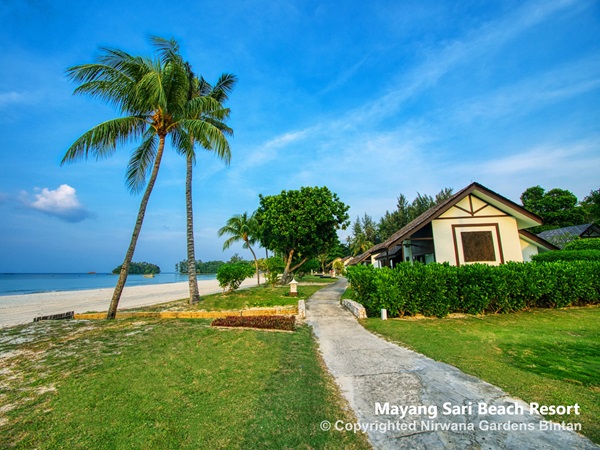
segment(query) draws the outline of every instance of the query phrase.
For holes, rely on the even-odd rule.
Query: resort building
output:
[[[540,217],[528,211],[521,206],[477,183],[472,183],[443,202],[425,212],[381,243],[353,259],[350,264],[372,264],[377,267],[392,266],[403,261],[428,263],[433,262],[447,262],[454,266],[471,263],[483,263],[496,265],[509,261],[525,262],[530,261],[532,256],[541,252],[558,249],[557,247],[526,229],[541,225],[542,221]]]

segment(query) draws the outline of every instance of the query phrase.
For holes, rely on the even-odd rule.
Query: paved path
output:
[[[452,366],[434,361],[424,356],[379,338],[364,329],[349,311],[340,306],[339,299],[347,284],[346,280],[341,280],[313,295],[307,302],[307,321],[313,328],[326,364],[362,425],[375,424],[370,427],[398,427],[402,424],[413,429],[380,432],[376,428],[367,432],[373,447],[380,449],[599,449],[591,441],[572,431],[560,430],[545,430],[543,417],[530,414],[528,404],[510,397],[500,389],[477,378],[465,374]],[[496,406],[518,405],[523,408],[523,413],[510,415],[479,414],[478,402]],[[404,418],[391,409],[387,414],[377,414],[376,404],[384,405],[388,401],[389,405],[422,407],[414,414],[407,414]],[[467,408],[456,415],[443,415],[445,402],[462,407],[471,405],[471,411]],[[332,427],[331,432],[336,432],[336,418],[328,418]],[[447,426],[464,427],[456,431],[440,429]],[[495,426],[516,428],[511,431],[502,429],[494,430]],[[577,423],[577,415],[568,422]]]

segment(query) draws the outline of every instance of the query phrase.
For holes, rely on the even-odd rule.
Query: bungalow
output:
[[[533,255],[558,248],[525,229],[541,225],[542,219],[506,198],[477,183],[472,183],[448,199],[425,212],[384,241],[351,260],[351,264],[372,264],[377,267],[392,266],[403,261],[436,262],[447,262],[453,265],[473,263],[483,263],[496,265],[509,261],[529,261]]]

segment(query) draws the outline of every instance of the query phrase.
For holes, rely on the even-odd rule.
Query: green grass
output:
[[[473,316],[458,318],[383,321],[374,318],[361,321],[366,328],[437,360],[451,364],[465,372],[481,378],[528,402],[535,402],[545,405],[570,405],[578,403],[582,412],[581,416],[548,416],[550,420],[582,423],[582,434],[600,444],[600,306],[564,309],[538,309],[527,312],[497,315]]]
[[[326,284],[331,283],[337,281],[337,278],[324,278],[317,275],[305,275],[305,276],[301,278],[297,278],[298,283],[324,283]]]
[[[42,322],[0,330],[0,433],[2,446],[26,449],[82,448],[107,449],[153,448],[166,449],[332,448],[369,448],[364,436],[351,433],[323,432],[318,427],[324,419],[352,421],[333,382],[324,369],[309,328],[303,324],[295,333],[214,329],[204,320],[148,320]]]
[[[298,297],[293,297],[289,296],[289,286],[276,287],[264,286],[241,289],[235,291],[227,294],[215,294],[202,296],[199,303],[192,305],[188,305],[188,299],[183,299],[171,302],[159,304],[148,307],[131,309],[131,311],[152,311],[175,310],[234,310],[245,309],[255,307],[271,307],[276,306],[297,305],[299,299],[306,299],[316,292],[324,287],[324,283],[312,285],[298,285]],[[301,283],[304,283],[308,277],[304,277]],[[335,281],[330,279],[327,283]]]

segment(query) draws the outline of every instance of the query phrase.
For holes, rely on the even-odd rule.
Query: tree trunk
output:
[[[188,266],[189,288],[190,295],[189,300],[190,304],[196,303],[200,301],[196,272],[195,248],[194,239],[194,226],[193,215],[192,192],[192,173],[193,169],[192,158],[189,154],[186,159],[186,202],[187,224],[187,246]]]
[[[286,265],[281,279],[281,285],[285,285],[288,281],[290,269],[291,264],[293,256],[295,250],[293,248],[289,253],[287,258],[285,260]]]
[[[164,149],[165,140],[165,136],[160,136],[159,143],[155,160],[151,175],[147,186],[142,198],[136,221],[132,235],[129,247],[126,253],[124,262],[123,262],[118,281],[113,294],[107,315],[107,319],[115,319],[117,309],[127,278],[129,269],[142,226],[149,198],[153,189],[158,173]]]
[[[248,242],[246,242],[247,245],[252,254],[254,259],[256,272],[257,280],[257,285],[260,286],[260,277],[259,272],[258,261],[255,253]]]

